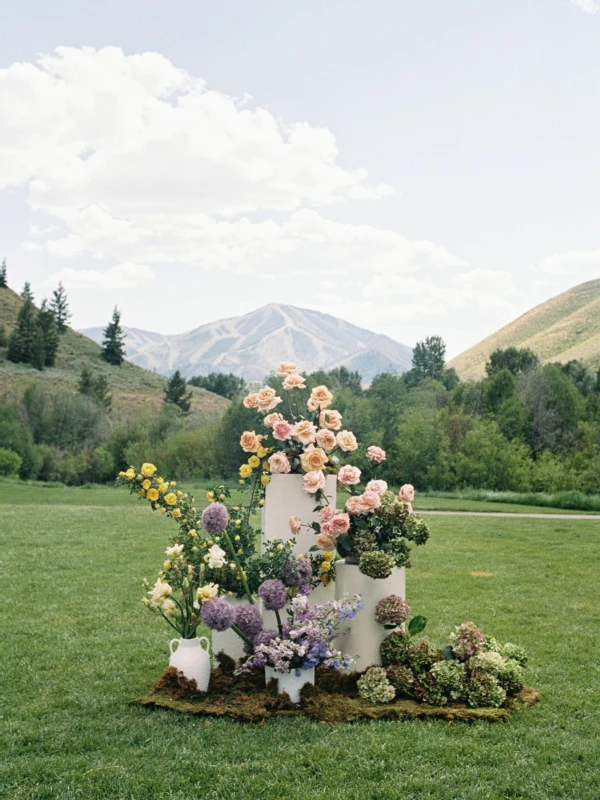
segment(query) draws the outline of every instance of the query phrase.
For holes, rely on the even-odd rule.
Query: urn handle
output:
[[[174,643],[179,643],[179,639],[175,638],[169,642],[169,646],[171,655],[174,653],[173,648]]]
[[[205,648],[207,652],[210,652],[210,643],[207,637],[199,637],[198,641],[201,643],[204,641],[206,642],[206,648]]]

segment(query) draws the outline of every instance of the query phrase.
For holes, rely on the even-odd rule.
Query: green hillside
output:
[[[600,279],[578,285],[534,308],[495,333],[464,352],[450,362],[449,366],[454,367],[463,380],[479,379],[485,375],[485,363],[494,350],[510,347],[529,348],[537,354],[542,362],[567,362],[571,360],[581,360],[594,369],[600,367]]]
[[[161,407],[166,378],[126,361],[120,366],[109,365],[100,356],[101,350],[100,346],[76,331],[69,328],[61,338],[56,367],[39,371],[28,365],[12,363],[6,360],[6,350],[0,349],[0,397],[16,397],[22,394],[27,385],[34,381],[43,381],[45,385],[58,389],[75,389],[82,367],[87,366],[96,374],[105,375],[109,383],[115,413],[136,407],[144,407],[158,411]],[[193,390],[191,416],[205,419],[218,418],[230,402],[203,389],[189,387]],[[10,289],[0,288],[0,325],[4,324],[9,335],[12,330],[23,302],[22,298]]]

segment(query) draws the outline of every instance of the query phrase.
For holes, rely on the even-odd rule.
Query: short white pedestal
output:
[[[246,656],[243,649],[243,640],[230,628],[222,632],[212,630],[212,650],[213,658],[216,664],[216,656],[222,651],[237,663],[239,659]],[[247,602],[247,598],[228,597],[224,598],[233,605],[236,606],[243,602]]]

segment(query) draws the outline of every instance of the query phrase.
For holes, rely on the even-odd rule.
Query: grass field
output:
[[[44,489],[0,482],[0,535],[3,596],[2,701],[0,796],[10,798],[125,798],[133,800],[212,798],[216,800],[408,799],[481,800],[506,798],[596,800],[600,795],[599,757],[600,681],[598,655],[600,616],[597,566],[600,555],[600,533],[598,521],[432,517],[433,536],[428,546],[416,549],[406,588],[413,611],[430,617],[429,635],[440,643],[452,625],[472,619],[499,638],[525,644],[530,654],[529,684],[542,691],[540,704],[500,725],[413,721],[332,727],[301,720],[278,720],[259,728],[226,721],[207,721],[139,708],[128,701],[143,693],[167,664],[169,631],[139,603],[142,576],[154,577],[173,525],[122,491],[107,489]]]

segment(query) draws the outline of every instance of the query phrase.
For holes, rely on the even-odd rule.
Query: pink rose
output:
[[[370,511],[377,509],[381,506],[381,500],[379,494],[373,491],[365,491],[362,496],[362,502],[366,509]]]
[[[305,446],[316,441],[316,427],[308,420],[302,420],[295,424],[294,437]]]
[[[400,489],[399,494],[399,498],[402,502],[407,503],[411,503],[414,501],[415,493],[414,487],[410,484],[404,484]]]
[[[306,473],[303,480],[303,488],[307,493],[314,494],[319,491],[325,489],[326,482],[324,473],[320,470],[317,470]]]
[[[285,441],[290,438],[294,433],[295,427],[284,419],[274,422],[272,430],[274,438],[280,441]]]
[[[319,423],[321,427],[333,430],[340,430],[342,423],[342,416],[339,411],[330,409],[322,410],[319,416]]]
[[[299,516],[293,516],[289,518],[289,524],[290,530],[293,535],[297,535],[300,531],[301,527],[301,521]]]
[[[362,496],[358,495],[355,495],[348,498],[346,502],[346,509],[349,514],[356,515],[366,512],[368,510],[365,506],[362,501]]]
[[[350,452],[354,451],[358,448],[358,444],[355,436],[352,432],[345,430],[347,431],[341,431],[337,434],[336,439],[337,443],[341,450],[345,452]]]
[[[277,421],[283,420],[283,416],[278,412],[274,412],[265,416],[263,422],[267,428],[271,428]]]
[[[274,474],[288,474],[291,470],[291,466],[287,457],[284,452],[276,452],[270,456],[268,460],[270,471]]]
[[[373,445],[368,447],[366,455],[370,460],[378,464],[383,462],[386,458],[386,452],[382,448]]]
[[[328,522],[322,524],[320,533],[324,534],[329,537],[333,538],[333,535],[331,526],[332,525]]]
[[[306,389],[305,379],[303,376],[296,374],[288,374],[283,382],[283,390],[300,389]]]
[[[321,509],[319,513],[319,519],[321,524],[324,524],[328,522],[334,517],[336,513],[336,509],[329,505]]]
[[[338,472],[338,481],[344,485],[355,485],[360,482],[361,470],[355,466],[349,465],[343,465]]]
[[[243,403],[244,407],[250,409],[258,407],[258,393],[254,392],[249,394],[243,399]]]
[[[330,536],[326,534],[322,533],[316,536],[316,543],[318,547],[322,550],[326,551],[330,551],[334,549],[335,545],[335,540]]]
[[[336,444],[336,439],[334,434],[330,430],[326,429],[322,429],[317,432],[316,437],[317,444],[322,448],[329,451],[335,448]]]
[[[344,514],[339,514],[333,517],[330,523],[331,533],[337,537],[345,533],[349,530],[350,524],[350,519],[348,513],[342,513]]]
[[[366,491],[376,492],[379,496],[383,496],[388,490],[388,485],[386,481],[382,480],[372,480],[367,483],[366,487]]]

